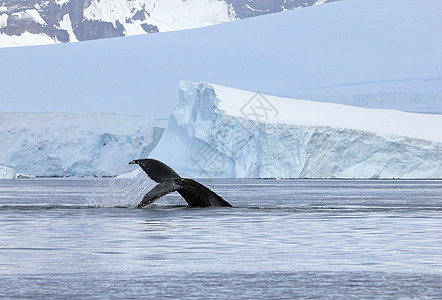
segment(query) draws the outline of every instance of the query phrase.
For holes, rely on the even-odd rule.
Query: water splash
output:
[[[91,196],[87,198],[88,206],[95,207],[136,207],[143,197],[155,184],[145,173],[140,170],[134,178],[127,179],[119,178],[113,178],[108,180],[104,180],[97,184],[96,191]]]

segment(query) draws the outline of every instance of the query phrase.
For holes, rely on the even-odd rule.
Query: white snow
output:
[[[132,12],[139,10],[145,6],[149,12],[150,16],[145,16],[149,24],[156,25],[161,32],[202,27],[231,21],[233,20],[229,15],[229,7],[224,1],[212,0],[195,0],[189,1],[175,0],[163,1],[141,0],[130,1],[112,0],[92,0],[90,5],[85,9],[84,14],[85,18],[91,20],[98,20],[112,23],[116,27],[117,21],[125,27],[126,33],[128,35],[144,34],[145,32],[141,26],[141,22],[137,21],[131,24],[126,22],[127,16],[132,16]]]
[[[0,72],[1,105],[3,110],[102,110],[157,114],[161,117],[170,112],[179,78],[202,79],[255,91],[263,90],[270,94],[287,95],[292,98],[337,102],[365,106],[441,113],[442,80],[440,55],[442,51],[440,5],[432,1],[392,0],[359,0],[342,2],[201,29],[140,37],[107,40],[54,47],[35,47],[31,49],[2,49],[2,68],[9,72]],[[268,110],[245,105],[253,93],[207,84],[182,83],[180,90],[180,101],[174,110],[164,138],[153,154],[179,170],[182,175],[236,177],[285,177],[430,178],[441,177],[440,123],[437,116],[409,114],[306,102],[301,100],[263,96],[272,100]],[[134,136],[133,130],[119,135],[106,129],[96,131],[93,121],[70,126],[66,116],[59,117],[55,115],[37,118],[17,115],[0,124],[1,141],[12,141],[0,144],[0,164],[11,166],[21,172],[50,176],[116,175],[130,169],[96,165],[108,155],[118,163],[124,163],[133,158],[119,156],[122,148],[143,157],[135,146],[120,139],[121,144],[110,147],[95,144],[104,136]],[[259,122],[249,123],[241,112],[243,106],[261,114]],[[218,160],[199,170],[207,155]],[[56,128],[66,128],[67,138],[63,137]],[[35,157],[37,170],[28,170]],[[46,119],[54,119],[56,123],[45,125]],[[44,144],[42,150],[34,145]]]
[[[320,5],[325,3],[327,1],[325,0],[320,0],[316,1],[313,5]]]
[[[150,17],[147,18],[151,23],[157,26],[160,32],[186,29],[203,27],[231,21],[233,20],[229,13],[231,9],[224,1],[212,0],[198,0],[188,1],[175,0],[171,1],[164,1],[152,2],[149,7],[146,2],[146,7],[150,8]]]
[[[4,164],[12,167],[19,172],[28,173],[38,176],[113,176],[131,170],[128,162],[134,159],[148,155],[152,147],[154,132],[152,118],[145,116],[133,116],[127,115],[91,113],[85,114],[49,113],[0,113],[0,141],[9,141],[0,143],[0,165]]]
[[[384,109],[370,109],[338,104],[284,98],[266,95],[258,95],[252,92],[210,84],[214,88],[218,101],[218,109],[224,111],[223,113],[235,117],[247,117],[254,120],[270,123],[303,125],[312,126],[325,126],[367,131],[382,134],[391,134],[413,138],[431,140],[437,142],[442,142],[442,130],[435,130],[435,128],[442,128],[442,115],[420,114]],[[251,99],[257,97],[252,102],[246,105],[247,100]],[[190,87],[194,89],[194,84],[190,83]],[[185,81],[180,86],[186,86]]]
[[[7,25],[8,15],[6,14],[0,14],[0,28],[6,27]]]
[[[406,113],[392,110],[377,110],[262,95],[206,83],[180,82],[180,98],[171,115],[168,127],[159,143],[150,156],[164,161],[181,174],[196,177],[215,177],[338,178],[442,178],[442,131],[442,115]],[[259,117],[249,115],[251,111],[261,113]],[[263,107],[268,114],[266,118]]]
[[[89,20],[99,20],[113,23],[115,28],[117,19],[121,24],[125,24],[125,18],[130,15],[129,7],[124,2],[117,0],[92,0],[90,4],[84,11],[84,17]]]
[[[244,89],[292,98],[339,103],[372,108],[390,108],[417,112],[442,113],[442,59],[442,39],[438,38],[442,30],[442,2],[403,0],[361,0],[334,2],[330,4],[263,16],[199,29],[70,44],[62,47],[44,47],[13,49],[1,49],[2,68],[9,70],[0,74],[0,91],[11,98],[2,102],[2,110],[9,111],[79,111],[86,106],[91,111],[111,111],[135,114],[154,111],[155,117],[167,118],[176,102],[176,86],[180,79],[203,80]],[[79,102],[74,107],[71,101],[62,101],[69,87],[79,87],[68,91],[71,98]],[[39,87],[37,97],[34,89],[16,89],[17,83],[27,86]],[[50,81],[51,89],[44,88]],[[44,71],[45,76],[36,76]]]
[[[0,47],[12,47],[32,45],[41,45],[52,44],[55,42],[52,38],[45,34],[33,34],[26,31],[19,36],[11,36],[0,32]]]
[[[144,34],[146,33],[141,25],[145,23],[155,26],[161,31],[171,31],[203,27],[231,21],[237,19],[233,16],[231,5],[227,5],[224,1],[214,0],[194,0],[190,1],[174,0],[163,1],[147,0],[133,0],[129,1],[119,0],[91,0],[90,5],[84,9],[84,18],[88,20],[96,20],[112,23],[115,28],[118,21],[124,28],[124,32],[126,36]],[[51,44],[59,43],[59,40],[49,39],[44,39],[40,36],[26,32],[23,35],[11,37],[4,35],[0,35],[0,47],[13,47],[17,46]],[[13,14],[19,18],[24,18],[31,19],[42,25],[47,25],[36,9],[31,9]],[[74,42],[78,41],[73,32],[73,27],[67,13],[57,28],[67,30],[70,37],[70,42]],[[144,7],[147,8],[149,14],[145,14],[146,20],[142,21],[138,20],[131,22],[126,21]],[[7,15],[0,17],[0,28],[6,25]],[[54,3],[61,5],[70,2],[67,0],[58,0]]]
[[[21,12],[13,13],[12,15],[20,19],[29,19],[33,20],[38,23],[44,26],[46,23],[39,13],[36,9],[29,9]]]
[[[69,41],[72,42],[77,42],[78,40],[75,34],[74,33],[72,25],[69,14],[67,13],[62,17],[64,18],[60,21],[58,26],[56,27],[59,29],[63,29],[67,31],[69,35]]]
[[[68,3],[69,3],[70,0],[55,0],[55,3],[61,6],[62,5]]]

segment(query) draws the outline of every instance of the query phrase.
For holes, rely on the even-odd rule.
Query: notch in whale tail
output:
[[[151,159],[138,159],[130,162],[129,164],[137,164],[146,172],[149,177],[159,184],[156,186],[144,196],[138,208],[143,207],[154,202],[165,195],[170,193],[176,191],[185,199],[189,206],[197,206],[201,207],[210,206],[225,206],[232,207],[229,203],[208,188],[193,180],[180,177],[174,170],[165,164],[157,160]]]

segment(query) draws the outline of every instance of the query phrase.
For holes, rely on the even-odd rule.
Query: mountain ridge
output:
[[[280,0],[276,1],[242,0],[194,0],[190,1],[172,0],[158,2],[154,0],[2,0],[0,4],[0,47],[22,46],[44,44],[64,43],[105,38],[161,32],[202,27],[287,10],[330,2],[338,0]]]

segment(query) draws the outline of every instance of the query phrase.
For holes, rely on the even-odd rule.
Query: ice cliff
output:
[[[149,117],[112,114],[89,113],[85,114],[49,113],[0,113],[0,165],[14,168],[17,172],[42,176],[113,176],[131,170],[127,163],[133,159],[148,155],[155,145],[161,135],[162,129],[153,127],[153,120]]]
[[[31,175],[22,174],[18,173],[13,169],[8,167],[0,166],[0,179],[18,179],[31,178],[35,178],[35,176]]]
[[[275,97],[204,83],[181,82],[179,89],[179,101],[173,109],[168,126],[162,138],[150,156],[162,160],[171,166],[183,176],[205,177],[300,178],[442,178],[442,115],[409,113],[392,110],[372,109],[336,104]]]

